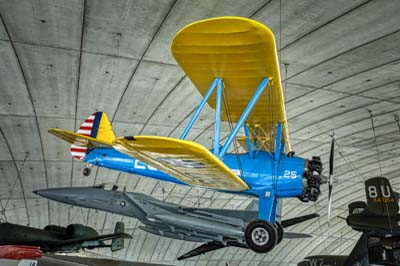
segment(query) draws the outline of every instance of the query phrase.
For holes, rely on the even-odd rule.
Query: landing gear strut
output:
[[[270,251],[274,248],[278,241],[278,232],[275,226],[267,221],[263,220],[255,220],[248,225],[245,230],[245,239],[248,246],[254,251],[258,253],[265,253]]]
[[[284,232],[283,228],[281,224],[282,223],[276,222],[274,225],[277,230],[278,239],[277,240],[277,244],[278,244],[282,241]]]

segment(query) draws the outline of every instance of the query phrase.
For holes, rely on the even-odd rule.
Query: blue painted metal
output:
[[[252,109],[257,102],[258,99],[261,95],[269,80],[268,78],[264,78],[261,82],[259,86],[242,114],[234,128],[228,138],[221,150],[218,156],[221,160],[224,157],[231,144],[250,113]]]
[[[282,153],[279,164],[279,169],[275,173],[273,155],[268,152],[260,150],[254,159],[249,158],[248,154],[227,154],[223,161],[232,171],[241,177],[251,189],[238,193],[260,197],[259,196],[265,195],[265,191],[273,189],[274,180],[276,180],[276,189],[275,194],[277,198],[288,197],[293,197],[301,195],[303,186],[302,179],[304,168],[304,159],[297,157],[289,157]],[[140,175],[179,184],[186,184],[181,181],[131,157],[119,152],[112,148],[95,148],[87,154],[84,161],[91,164],[111,169]],[[241,167],[238,164],[240,159]]]
[[[269,221],[271,223],[275,223],[276,215],[277,202],[277,198],[271,194],[268,198],[264,195],[259,197],[259,205],[258,218],[260,219]]]
[[[181,134],[180,139],[185,139],[190,130],[197,119],[199,115],[207,101],[210,96],[211,95],[219,80],[222,80],[218,78],[215,78],[208,90],[206,94],[199,105],[191,119],[185,129],[183,133]]]
[[[221,112],[222,89],[222,80],[218,78],[217,87],[216,100],[215,119],[214,141],[213,151],[215,155],[218,155],[219,151],[220,132]]]
[[[274,156],[274,160],[277,161],[279,160],[279,158],[281,151],[281,139],[282,125],[283,124],[279,123],[276,130],[275,141],[275,147]]]
[[[250,138],[249,130],[247,125],[245,124],[244,123],[243,127],[246,139],[246,142],[248,150],[248,154],[250,158],[254,158],[253,150],[252,145]]]

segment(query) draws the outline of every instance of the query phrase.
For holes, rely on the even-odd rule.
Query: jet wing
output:
[[[224,83],[224,98],[229,107],[229,114],[222,107],[221,120],[237,122],[262,79],[269,78],[269,88],[265,89],[246,121],[249,127],[252,140],[256,139],[260,148],[267,150],[272,150],[274,146],[274,134],[277,123],[281,123],[283,128],[283,140],[286,152],[291,151],[289,133],[281,83],[275,41],[272,31],[264,25],[252,19],[228,16],[203,20],[192,23],[181,29],[175,36],[171,45],[171,50],[175,59],[202,95],[206,94],[210,85],[215,78],[222,78]],[[209,107],[216,109],[216,98],[214,94],[208,100]]]
[[[112,234],[108,234],[96,236],[75,238],[64,240],[58,240],[53,242],[48,246],[57,247],[74,244],[81,243],[88,241],[105,241],[119,238],[124,239],[130,239],[133,237],[132,236],[126,233],[116,233]]]
[[[211,153],[208,149],[201,145],[191,141],[165,137],[153,136],[138,136],[136,137],[121,137],[114,140],[112,146],[119,151],[133,157],[158,169],[190,185],[215,189],[235,191],[240,191],[249,189],[246,183],[229,169],[223,162]]]

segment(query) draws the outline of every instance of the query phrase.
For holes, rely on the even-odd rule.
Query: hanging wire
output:
[[[318,217],[318,225],[320,232],[320,236],[326,238],[321,242],[323,242],[324,246],[324,251],[327,252],[327,248],[326,244],[324,240],[328,239],[327,238],[328,237],[323,234],[322,226],[320,221],[320,217]],[[318,213],[317,205],[316,202],[313,202],[313,205],[315,209],[315,212]]]
[[[18,182],[18,178],[16,178],[14,182],[13,186],[9,194],[6,202],[1,211],[5,218],[5,212],[12,195],[14,192],[17,182]],[[21,171],[23,168],[26,161],[29,156],[29,152],[25,152],[25,156],[23,161],[18,172],[22,172]]]
[[[282,42],[282,0],[280,0],[279,3],[279,51],[278,49],[279,57],[279,69],[280,69],[282,62],[281,54]],[[286,77],[287,79],[287,76]]]
[[[382,168],[381,165],[380,154],[378,148],[377,139],[376,135],[374,122],[373,118],[373,114],[371,110],[368,110],[368,111],[370,115],[371,123],[374,136],[374,141],[377,155],[378,161],[378,163],[380,171],[381,176],[383,176]]]
[[[344,151],[342,147],[338,142],[336,138],[335,141],[335,145],[339,154],[343,159],[344,161],[350,165],[351,171],[353,171],[357,177],[361,178],[361,182],[364,182],[365,178],[354,165],[354,164],[350,158],[347,155]],[[338,181],[338,178],[335,179]]]
[[[286,110],[286,101],[287,97],[286,99],[287,93],[287,82],[288,72],[288,68],[289,64],[288,63],[284,63],[285,69],[285,74],[284,89],[284,105]]]
[[[376,135],[374,122],[373,118],[373,114],[371,110],[368,110],[368,111],[370,115],[372,128],[374,136],[374,141],[377,155],[378,159],[378,163],[380,170],[381,177],[383,177],[383,174],[380,160],[380,156],[378,148],[377,139]],[[391,233],[393,229],[392,228],[391,218],[389,214],[389,210],[388,205],[387,203],[384,203],[386,208],[388,221],[390,230]],[[381,185],[383,185],[382,183]]]
[[[396,114],[394,114],[394,117],[396,122],[399,129],[400,132],[400,119],[398,115]]]

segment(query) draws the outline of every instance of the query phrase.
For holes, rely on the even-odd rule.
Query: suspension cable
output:
[[[380,156],[377,143],[377,139],[376,135],[374,122],[373,119],[373,115],[371,110],[368,110],[368,111],[370,114],[372,128],[374,135],[374,141],[377,154],[379,167],[380,169],[381,177],[383,177],[383,174],[380,160]],[[388,205],[386,202],[384,203],[386,208],[388,221],[390,230],[391,233],[393,231],[391,222],[391,218],[389,214],[389,210]],[[383,185],[382,183],[381,185]]]
[[[4,214],[15,188],[18,181],[18,178],[16,178],[16,179],[11,190],[9,194],[6,202],[1,211],[1,213],[5,216]],[[18,171],[18,172],[22,172],[21,171],[26,161],[29,156],[29,152],[26,152],[25,155],[24,159]]]
[[[381,176],[383,176],[382,167],[381,168],[380,154],[378,148],[377,139],[376,135],[374,122],[373,119],[373,114],[371,110],[368,110],[369,114],[370,114],[370,118],[373,132],[374,136],[374,141],[377,155],[378,161],[378,163],[380,171]]]

